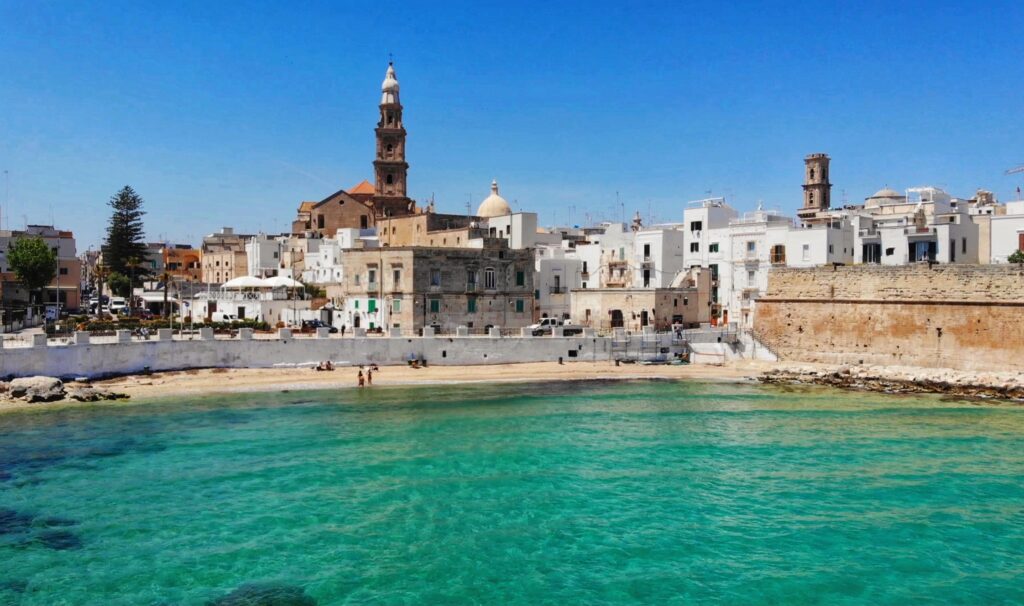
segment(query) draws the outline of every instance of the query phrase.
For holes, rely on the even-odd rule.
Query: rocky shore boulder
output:
[[[95,402],[105,400],[127,399],[129,395],[91,386],[72,386],[67,389],[66,395],[68,399],[83,402]]]
[[[41,376],[15,378],[9,385],[8,392],[11,397],[23,399],[28,402],[50,402],[63,399],[66,393],[62,382],[57,378]]]

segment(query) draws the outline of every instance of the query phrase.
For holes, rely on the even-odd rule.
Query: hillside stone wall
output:
[[[756,301],[755,331],[761,341],[782,359],[831,363],[892,364],[972,370],[1024,370],[1024,270],[1018,266],[998,265],[918,265],[902,266],[846,266],[805,269],[781,268],[771,270],[766,295]]]

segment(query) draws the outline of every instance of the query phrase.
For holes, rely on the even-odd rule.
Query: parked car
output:
[[[555,327],[562,327],[564,336],[572,336],[583,332],[582,326],[569,323],[564,320],[557,318],[544,318],[539,322],[531,325],[527,327],[533,336],[550,335]]]
[[[319,319],[307,320],[302,321],[301,330],[302,333],[311,333],[316,332],[318,328],[328,328],[330,333],[336,333],[339,331],[336,327],[328,325]]]
[[[121,314],[123,310],[127,308],[127,303],[124,297],[112,297],[109,302],[108,311],[113,314]]]
[[[154,314],[147,309],[143,308],[133,308],[127,307],[120,308],[117,312],[118,315],[124,317],[129,317],[148,320],[153,319]]]
[[[217,323],[235,323],[240,321],[237,315],[218,311],[214,311],[211,315],[211,321]]]

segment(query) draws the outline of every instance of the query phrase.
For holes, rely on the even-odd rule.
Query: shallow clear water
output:
[[[226,396],[115,407],[96,407],[0,415],[0,604],[206,604],[250,582],[326,604],[691,604],[938,604],[1024,603],[1024,409],[913,398],[741,385],[644,382],[403,388]]]

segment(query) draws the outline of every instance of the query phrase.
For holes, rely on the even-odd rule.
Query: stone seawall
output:
[[[38,342],[31,346],[0,348],[0,376],[26,376],[93,377],[137,373],[144,370],[161,371],[194,368],[260,368],[314,364],[323,360],[331,360],[336,364],[365,364],[373,362],[382,365],[406,364],[411,355],[434,365],[476,365],[554,361],[605,361],[613,358],[612,338],[591,335],[567,337],[400,337],[296,338],[286,334],[277,338],[267,339],[212,338],[189,340],[166,338],[147,341],[129,340],[102,344],[81,336],[76,342],[58,345]],[[647,336],[662,342],[665,347],[672,345],[670,335]],[[633,349],[639,349],[640,336],[635,335]]]
[[[1024,271],[1016,266],[922,265],[903,266],[862,266],[803,269],[781,268],[770,271],[767,294],[758,300],[754,327],[759,338],[783,359],[838,364],[863,364],[941,367],[968,370],[1024,370]]]

